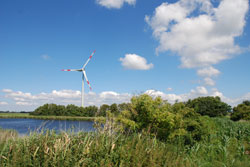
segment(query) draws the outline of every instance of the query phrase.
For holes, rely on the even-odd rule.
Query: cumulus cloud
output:
[[[198,96],[207,95],[208,93],[207,89],[206,88],[202,86],[198,86],[196,89],[192,89],[191,92],[191,94]]]
[[[8,105],[8,103],[3,101],[0,101],[0,105]]]
[[[24,93],[26,92],[18,91],[14,91],[10,89],[3,89],[2,91],[5,95],[4,94],[4,98],[8,99],[12,102],[9,103],[5,102],[0,102],[0,106],[1,106],[6,110],[33,110],[37,107],[44,104],[49,103],[61,104],[63,105],[72,104],[79,105],[80,107],[81,101],[81,92],[76,90],[54,90],[49,93],[42,92],[38,94]],[[122,94],[110,91],[105,91],[98,94],[93,92],[85,93],[85,106],[94,105],[99,106],[103,104],[121,103],[125,102],[129,102],[129,101],[132,96],[131,94],[125,93]]]
[[[204,79],[204,84],[210,86],[214,86],[215,85],[215,81],[212,79],[208,77],[207,77],[205,78]]]
[[[48,103],[52,103],[64,105],[73,104],[80,106],[81,104],[81,95],[80,91],[70,90],[54,90],[49,93],[43,93],[35,94],[27,93],[19,91],[14,91],[9,89],[5,89],[1,91],[5,93],[4,97],[7,102],[3,101],[0,101],[0,110],[21,111],[21,110],[32,111],[36,108],[44,104]],[[171,103],[175,103],[177,101],[183,102],[189,99],[193,99],[197,97],[208,96],[218,96],[225,102],[233,106],[238,104],[245,100],[250,100],[250,92],[240,97],[232,99],[224,96],[222,92],[221,92],[215,88],[208,90],[204,86],[199,86],[186,93],[181,94],[167,93],[155,90],[148,90],[143,93],[150,95],[155,98],[159,96]],[[111,91],[105,91],[98,94],[94,92],[85,93],[85,106],[93,105],[98,106],[105,104],[111,104],[115,103],[119,104],[125,102],[130,102],[130,100],[133,95],[129,93],[119,93]]]
[[[110,9],[111,8],[119,9],[126,3],[130,5],[135,5],[136,1],[137,0],[96,0],[96,2],[100,5]]]
[[[189,99],[193,99],[198,97],[207,96],[212,96],[216,97],[216,96],[220,97],[222,101],[232,106],[235,106],[241,103],[245,100],[250,100],[250,92],[240,97],[232,99],[232,98],[225,97],[222,92],[221,92],[215,88],[214,88],[209,91],[204,87],[200,86],[199,86],[194,89],[192,89],[189,93],[179,94],[180,95],[174,94],[167,94],[163,92],[155,90],[147,90],[145,93],[152,96],[153,97],[157,97],[159,96],[171,103],[173,103],[177,101],[184,102],[188,100]]]
[[[153,31],[153,36],[159,41],[159,45],[156,50],[158,52],[171,51],[177,53],[180,57],[181,63],[181,67],[186,68],[196,68],[201,69],[196,73],[205,77],[210,77],[213,75],[218,75],[219,71],[211,66],[217,64],[224,60],[231,58],[235,54],[240,53],[240,48],[234,41],[236,37],[242,35],[245,24],[245,18],[248,11],[248,0],[222,0],[218,6],[219,7],[214,7],[210,0],[180,0],[175,3],[170,4],[166,2],[157,7],[153,15],[145,17],[145,20],[152,29]]]
[[[160,96],[161,97],[165,100],[168,100],[170,103],[174,103],[176,101],[182,101],[183,99],[184,98],[180,95],[172,94],[165,94],[164,92],[153,90],[147,90],[146,92],[145,90],[145,94],[147,94],[155,98],[156,97]]]
[[[148,70],[152,68],[153,68],[154,65],[152,63],[148,64],[147,65],[147,60],[145,58],[135,54],[126,54],[124,58],[120,58],[119,60],[121,61],[122,65],[125,69],[140,70]]]
[[[206,67],[198,70],[197,73],[199,76],[208,77],[218,76],[220,73],[220,71],[210,66],[211,67]]]

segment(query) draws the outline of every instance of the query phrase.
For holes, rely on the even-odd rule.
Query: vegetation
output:
[[[243,120],[250,120],[250,101],[243,101],[243,103],[238,105],[238,106],[233,108],[233,113],[231,114],[231,118],[232,120],[237,121],[242,119]]]
[[[7,137],[0,140],[0,166],[109,166],[185,166],[190,167],[209,166],[218,167],[222,166],[237,167],[247,167],[250,163],[250,121],[241,121],[235,122],[224,116],[231,109],[229,105],[220,101],[219,97],[206,97],[190,100],[186,103],[179,103],[171,104],[161,99],[160,97],[154,98],[148,95],[140,95],[132,98],[130,103],[103,105],[99,108],[92,106],[84,108],[71,105],[66,106],[61,106],[53,104],[46,104],[38,108],[30,117],[68,117],[91,116],[88,118],[96,118],[93,116],[105,116],[105,118],[96,122],[96,127],[97,131],[93,132],[73,134],[64,132],[60,134],[50,131],[39,134],[35,133],[23,138],[19,138],[11,137],[10,132],[0,132],[8,134]],[[249,101],[246,101],[234,108],[233,115],[248,111]],[[68,116],[57,116],[63,114]],[[245,118],[245,115],[239,119]]]
[[[131,99],[131,104],[129,109],[124,111],[117,117],[119,122],[126,125],[124,126],[137,131],[141,131],[145,130],[149,132],[153,135],[157,136],[158,139],[166,141],[171,141],[182,140],[186,144],[192,144],[196,141],[200,141],[201,139],[209,133],[207,126],[207,121],[197,113],[191,108],[186,107],[184,103],[177,103],[173,105],[163,100],[159,97],[154,99],[148,95],[143,95],[139,96],[136,96]]]
[[[216,97],[199,97],[195,99],[191,100],[188,100],[187,104],[187,107],[193,108],[195,112],[196,112],[202,115],[206,115],[212,117],[224,116],[228,114],[227,113],[231,111],[231,106],[221,101],[221,100],[218,96]]]
[[[98,108],[94,106],[84,107],[86,108],[76,106],[76,105],[71,104],[66,106],[53,104],[45,104],[42,106],[38,107],[35,111],[30,114],[33,115],[44,115],[49,116],[47,115],[58,116],[78,116],[89,117],[93,117],[95,112],[97,112]]]
[[[5,141],[0,143],[0,166],[88,166],[164,166],[168,166],[172,167],[183,166],[190,167],[209,166],[218,167],[223,166],[236,167],[240,166],[245,167],[249,166],[250,160],[247,148],[244,144],[245,140],[249,139],[249,131],[250,127],[248,123],[244,122],[235,123],[225,118],[217,118],[213,119],[206,117],[218,126],[215,133],[209,135],[201,141],[191,146],[187,145],[180,141],[174,143],[161,141],[147,133],[125,133],[117,132],[115,128],[104,128],[97,133],[81,133],[73,135],[66,133],[57,134],[47,131],[46,134],[33,134],[28,137]]]
[[[18,133],[14,130],[5,130],[0,128],[0,146],[1,144],[2,143],[10,139],[16,139],[18,135]]]

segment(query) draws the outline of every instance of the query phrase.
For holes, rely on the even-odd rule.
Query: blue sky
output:
[[[32,110],[45,103],[70,104],[80,105],[81,74],[77,72],[64,72],[59,70],[70,68],[81,68],[92,52],[97,51],[85,69],[93,90],[89,91],[86,85],[85,90],[86,105],[96,105],[126,102],[134,95],[145,92],[154,96],[161,96],[170,102],[177,100],[182,101],[200,96],[219,96],[227,103],[234,105],[250,99],[249,55],[250,49],[249,0],[235,0],[192,0],[188,1],[182,0],[145,0],[77,0],[73,1],[65,0],[39,0],[35,1],[29,0],[22,1],[16,0],[1,0],[0,6],[0,110]]]

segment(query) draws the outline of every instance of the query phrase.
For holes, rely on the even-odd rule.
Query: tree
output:
[[[244,102],[243,100],[243,104],[247,105],[245,106],[250,106],[250,101],[249,100],[245,100]]]
[[[75,106],[77,105],[70,104],[65,107],[64,105],[49,104],[45,104],[42,106],[38,107],[35,111],[30,114],[33,115],[46,115],[63,116],[82,116],[91,117],[95,116],[98,110],[98,107],[94,106],[84,107],[86,108]]]
[[[97,114],[98,110],[98,107],[94,106],[89,106],[84,108],[85,116],[89,117],[93,117]]]
[[[122,104],[118,104],[118,108],[119,112],[126,111],[126,110],[130,110],[131,106],[131,103],[120,103]]]
[[[186,106],[194,109],[194,111],[202,115],[207,115],[211,117],[223,116],[227,115],[228,112],[231,111],[231,106],[221,101],[221,100],[218,96],[216,97],[211,97],[207,96],[209,97],[199,97],[195,99],[191,100],[189,100],[186,104]]]
[[[113,103],[109,108],[110,112],[115,115],[118,115],[119,113],[118,107],[116,103]]]
[[[80,112],[80,108],[77,106],[73,104],[70,104],[66,106],[66,111],[64,115],[71,116],[80,116],[83,114]]]
[[[103,104],[102,106],[101,104],[98,114],[98,116],[102,116],[105,117],[106,115],[106,113],[109,109],[109,105],[105,104]]]
[[[250,120],[250,101],[242,101],[244,102],[238,105],[238,106],[233,108],[233,113],[231,115],[231,119],[235,121],[242,120],[240,119],[246,120]]]

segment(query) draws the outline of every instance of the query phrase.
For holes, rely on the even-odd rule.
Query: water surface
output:
[[[17,131],[20,135],[27,135],[31,132],[41,132],[41,130],[55,130],[57,133],[61,131],[75,131],[73,132],[86,131],[84,132],[94,131],[93,124],[95,123],[91,121],[80,121],[60,120],[46,120],[34,119],[14,118],[0,119],[0,127],[4,129],[13,129]]]

